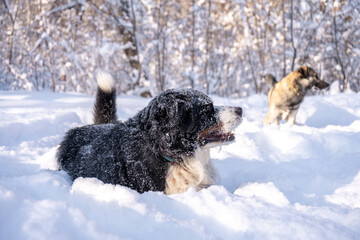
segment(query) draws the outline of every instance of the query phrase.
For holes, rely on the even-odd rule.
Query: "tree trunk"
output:
[[[157,9],[157,17],[156,15],[157,23],[156,44],[156,50],[157,72],[157,81],[156,83],[158,91],[162,92],[163,91],[165,90],[165,75],[164,70],[165,72],[166,51],[166,40],[164,34],[164,27],[166,23],[166,19],[163,19],[164,17],[161,11],[164,10],[164,6],[160,5]]]
[[[251,72],[252,74],[252,78],[254,82],[255,92],[258,93],[259,91],[258,85],[256,79],[255,73],[253,65],[251,58],[249,46],[247,46],[247,53],[250,65]]]
[[[133,69],[137,72],[137,75],[133,77],[135,81],[133,85],[133,89],[140,84],[141,70],[141,65],[140,61],[138,45],[137,34],[137,26],[136,15],[134,11],[133,0],[130,0],[131,9],[132,15],[132,24],[133,30],[132,35],[133,33],[133,39],[132,37],[133,42],[132,43],[135,48],[135,59],[132,60],[133,66],[132,64]]]
[[[194,80],[195,73],[194,75],[195,61],[195,29],[196,25],[195,12],[195,0],[192,0],[192,19],[191,40],[191,69],[190,80],[191,88],[194,88],[195,84],[195,78]]]
[[[283,3],[281,3],[283,15],[283,35],[284,39],[283,44],[283,77],[287,76],[286,75],[286,26],[285,9],[285,1],[280,1]]]
[[[10,39],[9,40],[9,54],[8,61],[9,59],[9,64],[11,64],[13,56],[13,42],[15,26],[18,10],[18,0],[15,1],[15,3],[14,10],[15,8],[14,16],[11,14],[9,6],[7,4],[6,0],[3,0],[3,2],[4,4],[11,21]]]
[[[291,30],[290,28],[291,34],[291,40],[293,51],[293,57],[291,67],[291,71],[294,71],[295,59],[296,61],[297,54],[297,50],[294,43],[293,28],[293,0],[291,0],[291,10],[290,14],[291,18]]]
[[[206,90],[206,94],[209,94],[210,86],[209,80],[208,77],[208,71],[210,47],[211,29],[211,0],[208,0],[208,13],[207,17],[206,36],[206,55],[204,71],[205,79]]]
[[[339,64],[341,68],[342,77],[341,78],[342,84],[339,85],[340,91],[342,92],[346,90],[348,86],[347,85],[346,80],[346,76],[344,68],[340,55],[339,46],[338,48],[337,31],[336,15],[336,11],[334,8],[334,0],[332,0],[333,10],[333,17],[334,35],[334,39],[336,51],[336,57]]]

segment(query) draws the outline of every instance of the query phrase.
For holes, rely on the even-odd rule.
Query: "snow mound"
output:
[[[240,187],[233,193],[239,196],[246,197],[257,198],[265,202],[276,205],[277,206],[282,207],[286,206],[290,204],[289,202],[282,192],[278,189],[275,186],[272,182],[267,182],[269,183],[249,183],[242,187]]]
[[[91,197],[99,201],[108,202],[115,201],[119,205],[127,207],[137,211],[142,214],[146,214],[146,208],[144,204],[136,203],[139,194],[127,188],[126,187],[108,184],[105,184],[99,180],[94,178],[82,178],[80,177],[75,180],[73,184],[70,192],[73,194],[83,194]]]
[[[331,195],[326,195],[325,198],[328,201],[332,203],[340,205],[344,205],[353,208],[360,208],[360,172],[359,172],[352,182],[341,187],[335,190],[335,192]]]

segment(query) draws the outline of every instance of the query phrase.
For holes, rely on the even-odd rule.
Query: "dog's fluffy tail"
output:
[[[270,74],[266,74],[266,75],[262,77],[264,78],[266,83],[271,87],[275,85],[277,82],[277,81],[274,75]]]
[[[110,74],[106,72],[101,71],[97,73],[97,85],[98,85],[95,104],[94,105],[94,124],[103,124],[115,122],[117,120],[116,113],[116,92],[114,80]]]

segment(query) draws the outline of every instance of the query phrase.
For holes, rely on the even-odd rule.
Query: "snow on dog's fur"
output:
[[[211,98],[199,91],[189,89],[177,90],[168,90],[156,97],[143,109],[133,117],[124,122],[116,121],[116,94],[113,81],[110,75],[102,73],[97,75],[98,81],[98,89],[94,109],[94,124],[69,130],[60,145],[57,154],[57,160],[61,169],[67,172],[74,179],[78,177],[93,177],[97,178],[105,183],[118,184],[131,188],[141,193],[147,191],[163,191],[167,194],[185,192],[190,186],[199,190],[214,183],[215,172],[210,159],[210,147],[228,143],[233,141],[235,137],[231,132],[241,121],[243,111],[238,107],[214,107]]]

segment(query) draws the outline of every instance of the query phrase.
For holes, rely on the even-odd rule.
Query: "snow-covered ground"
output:
[[[159,192],[138,193],[124,187],[105,184],[95,179],[77,179],[73,184],[64,172],[56,171],[55,151],[65,132],[70,128],[91,123],[93,96],[74,94],[66,94],[15,92],[0,92],[0,239],[102,239],[295,239],[360,239],[360,94],[349,93],[307,97],[300,108],[296,125],[264,126],[263,122],[267,109],[267,101],[264,95],[258,95],[243,99],[228,99],[213,97],[216,104],[242,106],[247,117],[235,131],[237,139],[233,144],[212,150],[212,157],[219,176],[217,184],[199,192],[191,189],[182,194],[167,196]],[[145,106],[149,100],[135,97],[118,97],[118,115],[120,119],[126,119]]]

